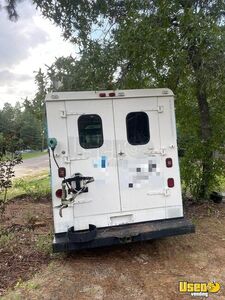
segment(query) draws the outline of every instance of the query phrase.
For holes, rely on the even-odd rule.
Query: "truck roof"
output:
[[[114,90],[98,91],[82,91],[60,92],[56,92],[48,93],[45,100],[48,102],[49,101],[74,100],[94,100],[98,99],[105,100],[113,98],[136,98],[141,97],[139,98],[148,97],[153,97],[174,96],[173,92],[169,89],[165,88],[160,88],[162,89],[136,89],[118,90],[112,91]]]

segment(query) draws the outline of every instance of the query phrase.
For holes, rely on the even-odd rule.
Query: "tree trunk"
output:
[[[202,142],[204,149],[204,151],[202,159],[202,175],[199,193],[199,197],[203,199],[207,197],[207,194],[210,181],[212,173],[212,169],[213,165],[212,163],[213,153],[210,146],[212,134],[211,130],[210,121],[210,114],[209,107],[207,99],[206,88],[202,78],[201,79],[201,76],[196,78],[196,95],[198,103],[200,118],[200,122],[201,136]]]
[[[199,191],[199,198],[203,199],[207,197],[210,180],[211,180],[213,163],[212,161],[213,155],[211,148],[211,142],[212,134],[210,120],[210,112],[208,103],[207,98],[206,87],[206,83],[201,52],[196,44],[190,41],[190,45],[188,51],[189,61],[193,69],[195,77],[196,96],[198,104],[200,120],[200,134],[204,152],[201,159],[202,167],[202,173],[200,186]]]

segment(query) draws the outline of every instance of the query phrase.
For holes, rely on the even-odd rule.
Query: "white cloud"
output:
[[[37,26],[33,19],[36,13],[35,9],[31,5],[29,2],[25,2],[20,6],[23,6],[23,10],[20,12],[19,6],[20,19],[16,22],[9,21],[5,12],[1,10],[0,27],[0,46],[0,67],[8,68],[15,65],[23,59],[25,59],[29,54],[29,50],[35,47],[39,44],[47,42],[49,37],[47,32]]]
[[[12,85],[16,83],[14,82],[19,82],[29,80],[32,78],[30,75],[26,74],[20,74],[14,73],[10,71],[6,70],[2,70],[4,71],[0,71],[0,86],[14,86]]]
[[[35,73],[39,68],[46,69],[46,64],[51,65],[54,61],[56,57],[72,55],[75,51],[75,46],[68,42],[63,40],[61,33],[61,30],[54,25],[48,20],[43,18],[33,5],[28,1],[24,1],[18,5],[19,18],[17,22],[10,22],[5,14],[1,10],[0,27],[0,107],[2,107],[4,102],[9,102],[14,104],[27,96],[32,97],[35,93],[36,87],[34,83],[34,79]]]

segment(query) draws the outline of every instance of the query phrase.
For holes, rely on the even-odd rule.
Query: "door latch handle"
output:
[[[121,151],[117,154],[121,156],[125,155],[125,153]]]

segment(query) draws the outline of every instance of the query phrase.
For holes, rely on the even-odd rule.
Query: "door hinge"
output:
[[[170,194],[169,188],[168,190],[167,188],[159,191],[151,191],[147,192],[147,194],[148,196],[159,195],[169,196]]]
[[[72,162],[70,161],[75,161],[86,160],[90,158],[86,156],[82,156],[82,154],[78,154],[77,157],[74,157],[64,156],[64,163],[68,164]]]
[[[149,112],[154,111],[155,111],[159,113],[162,113],[164,110],[164,106],[158,106],[158,107],[153,109],[145,110],[143,111],[151,111]]]
[[[164,110],[164,106],[158,106],[158,113],[162,113]]]
[[[76,116],[77,115],[78,116],[86,114],[85,113],[71,112],[67,112],[63,110],[61,110],[60,113],[61,118],[67,118],[67,116],[71,116],[72,115]]]
[[[73,204],[74,206],[78,204],[89,203],[93,201],[92,199],[77,199]]]
[[[158,154],[162,156],[165,156],[166,154],[166,149],[163,148],[159,150],[155,150],[151,148],[148,148],[148,152],[143,153],[149,155],[153,154],[151,155]]]

